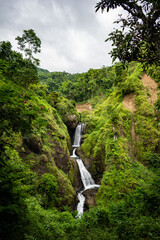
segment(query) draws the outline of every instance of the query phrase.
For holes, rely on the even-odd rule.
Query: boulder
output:
[[[69,115],[68,112],[65,116],[64,122],[67,126],[67,127],[71,129],[75,129],[78,123],[78,118],[76,114]]]

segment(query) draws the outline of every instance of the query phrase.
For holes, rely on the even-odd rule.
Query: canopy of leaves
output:
[[[115,67],[106,67],[104,66],[100,69],[89,69],[88,72],[79,74],[72,74],[64,72],[47,72],[42,69],[39,69],[38,72],[40,80],[41,83],[44,84],[48,85],[48,90],[51,91],[56,91],[60,93],[67,98],[75,100],[77,102],[81,102],[85,101],[89,99],[91,100],[97,96],[104,96],[109,92],[113,85],[115,77],[114,68]]]
[[[101,0],[96,6],[96,10],[97,12],[100,8],[103,12],[106,8],[107,12],[111,9],[114,9],[118,7],[121,7],[128,12],[128,16],[124,19],[120,14],[119,19],[116,23],[121,23],[121,30],[117,29],[110,33],[106,41],[110,40],[113,42],[112,46],[114,47],[110,54],[111,54],[114,62],[117,58],[121,61],[128,61],[137,60],[144,63],[153,63],[160,64],[160,4],[159,0]]]

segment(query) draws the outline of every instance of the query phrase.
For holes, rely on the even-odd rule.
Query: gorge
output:
[[[94,180],[93,180],[91,175],[87,170],[83,163],[83,162],[75,153],[77,148],[79,148],[81,143],[81,139],[82,137],[84,124],[82,123],[83,124],[78,124],[75,130],[74,139],[72,147],[74,147],[73,152],[73,154],[69,157],[75,158],[77,162],[79,168],[82,184],[83,182],[84,189],[79,192],[78,195],[79,202],[77,206],[78,215],[76,216],[80,217],[83,213],[84,208],[85,198],[83,194],[86,190],[95,188],[99,188],[101,186],[96,184],[95,184]]]
[[[125,70],[120,63],[105,69],[91,71],[83,76],[85,81],[81,82],[81,78],[73,83],[89,92],[88,79],[96,81],[98,78],[100,86],[96,85],[97,95],[91,100],[92,110],[83,104],[83,111],[79,114],[76,109],[76,103],[71,99],[67,99],[55,91],[49,92],[43,84],[35,84],[25,88],[4,75],[0,82],[1,104],[0,102],[1,128],[0,149],[1,153],[0,170],[0,212],[1,216],[0,233],[0,239],[9,240],[15,239],[20,240],[93,240],[97,239],[108,240],[126,240],[130,239],[137,240],[158,240],[160,235],[160,193],[159,189],[160,183],[160,144],[159,140],[160,104],[160,97],[157,90],[159,82],[159,74],[158,69],[152,81],[145,75],[141,63],[131,62]],[[43,72],[45,82],[47,73]],[[155,73],[154,68],[147,70]],[[74,88],[77,95],[80,91]],[[103,82],[99,81],[103,75]],[[87,96],[84,90],[83,95]]]

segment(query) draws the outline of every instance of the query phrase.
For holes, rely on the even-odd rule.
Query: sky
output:
[[[0,41],[10,41],[14,50],[17,50],[17,41],[14,39],[18,36],[22,36],[24,30],[33,29],[38,37],[41,39],[41,53],[36,55],[35,57],[40,59],[40,67],[41,67],[50,71],[65,71],[71,73],[79,73],[86,72],[91,68],[97,69],[103,66],[108,66],[112,65],[112,59],[108,53],[112,50],[111,42],[104,42],[108,35],[117,25],[112,23],[118,19],[118,14],[120,14],[122,10],[118,9],[113,10],[108,13],[105,11],[103,14],[100,9],[96,14],[95,9],[96,4],[100,0],[0,0]]]

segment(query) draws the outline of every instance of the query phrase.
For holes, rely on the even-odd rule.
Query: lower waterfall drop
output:
[[[69,157],[75,158],[77,162],[79,169],[81,178],[84,188],[83,190],[78,193],[78,198],[79,202],[77,206],[78,215],[76,216],[80,218],[83,214],[85,201],[85,196],[84,198],[83,192],[89,189],[98,188],[101,186],[96,184],[95,183],[91,175],[87,170],[84,165],[82,160],[76,155],[76,150],[79,146],[80,147],[83,130],[84,124],[78,124],[75,131],[74,141],[72,146],[74,147],[73,152],[73,154]]]
[[[80,192],[79,194],[78,192],[78,198],[79,202],[77,206],[78,215],[76,216],[81,217],[83,213],[84,204],[85,202],[85,198],[84,195]]]

